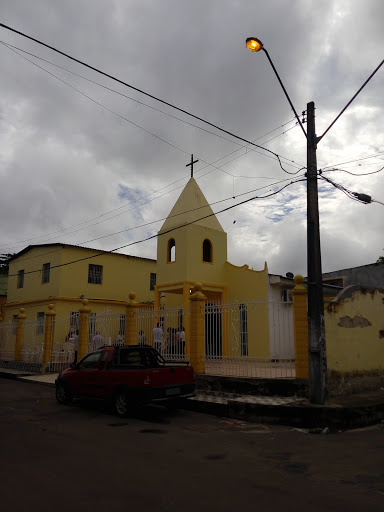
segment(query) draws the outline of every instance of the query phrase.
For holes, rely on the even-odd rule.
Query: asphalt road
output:
[[[119,419],[103,406],[87,403],[61,406],[56,403],[53,388],[10,380],[0,379],[0,501],[2,510],[11,512],[28,511],[146,511],[276,511],[384,511],[384,430],[380,427],[326,435],[306,434],[286,427],[258,425],[185,411],[170,412],[161,407],[146,407],[128,419]]]

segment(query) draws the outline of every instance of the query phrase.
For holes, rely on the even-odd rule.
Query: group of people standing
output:
[[[153,330],[154,343],[154,347],[160,354],[185,355],[185,344],[186,340],[184,327],[181,327],[177,330],[176,328],[168,327],[166,336],[164,338],[164,332],[159,322]],[[78,344],[78,330],[71,329],[65,340],[67,342],[73,343],[74,347],[74,363],[76,364],[77,360]],[[97,350],[106,344],[103,337],[98,330],[92,338],[91,350]],[[146,344],[146,337],[143,330],[140,330],[138,336],[138,344],[142,345]],[[116,344],[120,345],[124,344],[124,336],[120,331],[116,340]]]
[[[185,355],[185,344],[186,340],[184,327],[180,327],[179,331],[176,328],[168,327],[166,336],[164,339],[164,332],[162,328],[158,322],[157,325],[153,330],[154,342],[154,347],[158,352],[162,353],[166,353],[176,355]]]

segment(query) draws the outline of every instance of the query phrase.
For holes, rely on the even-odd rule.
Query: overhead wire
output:
[[[13,48],[17,48],[18,47],[13,47],[13,45],[9,45],[6,43],[0,41],[1,43],[19,56],[25,60],[36,66],[70,87],[92,101],[98,105],[130,123],[133,124],[162,141],[168,144],[176,149],[186,154],[190,154],[180,148],[179,148],[173,144],[170,143],[164,139],[149,131],[142,127],[136,123],[135,123],[123,116],[110,109],[104,105],[97,101],[62,79],[61,78],[35,63],[29,59],[28,59],[22,55],[21,55]],[[214,166],[214,164],[212,163],[207,162],[204,160],[200,158],[203,162],[207,164],[207,166],[211,166],[221,171],[232,176],[236,176],[224,170],[219,167]],[[36,237],[24,240],[25,241],[29,241],[34,239],[43,238],[50,235],[41,235]],[[101,215],[95,218],[99,218],[112,212],[121,208],[125,207],[126,206],[122,206],[117,208],[116,209]],[[92,220],[85,221],[76,225],[72,227],[75,227],[79,225],[87,224],[87,223],[92,221],[94,219],[90,219]],[[59,230],[53,233],[66,231],[67,229],[71,229],[71,227],[68,227],[70,228],[65,228],[61,230]],[[254,177],[255,179],[257,178],[270,179],[275,179],[272,177]],[[279,127],[272,130],[266,134],[264,136],[272,132],[279,128]],[[287,121],[289,122],[285,123],[280,127],[286,126],[285,125],[292,121]],[[115,216],[108,219],[105,219],[105,221],[111,220],[111,219],[115,218]],[[232,161],[236,159],[236,158],[226,163],[222,165],[226,165]],[[297,174],[302,168],[297,171],[298,172],[292,173],[288,173],[291,174]],[[139,201],[143,198],[139,198],[139,199],[135,201]],[[257,140],[263,137],[263,136],[260,136]],[[210,173],[205,173],[203,176],[204,176]],[[280,134],[273,138],[275,138],[280,135],[282,134]],[[251,147],[252,151],[256,151],[252,148]],[[177,180],[175,183],[181,180]],[[169,186],[163,188],[166,188],[171,185],[167,185]],[[222,157],[221,159],[222,159],[226,157]],[[25,52],[26,53],[30,54],[28,53],[30,52]],[[228,140],[230,139],[226,139],[224,140]],[[240,155],[240,157],[242,156],[244,155]],[[269,155],[265,155],[263,156],[267,156]],[[291,165],[293,164],[289,164],[287,165]],[[285,133],[284,131],[283,134]]]
[[[351,175],[359,177],[360,176],[364,176],[376,174],[380,172],[384,169],[384,166],[378,170],[366,173],[353,173],[350,171],[344,169],[340,169],[338,168],[322,170],[322,172],[342,172],[347,173]]]
[[[70,55],[58,49],[22,32],[0,22],[0,26],[23,37],[33,41],[59,54],[104,76],[151,98],[200,121],[222,132],[227,134],[236,139],[240,140],[274,155],[278,161],[279,165],[284,172],[290,173],[284,169],[281,160],[280,155],[264,147],[250,141],[234,133],[206,120],[179,107],[149,93],[113,76]]]
[[[93,80],[54,63],[25,50],[4,41],[0,40],[0,43],[12,50],[21,57],[24,57],[14,50],[20,51],[42,61],[76,76],[107,90],[130,100],[181,122],[188,125],[228,141],[233,143],[233,141],[213,132],[175,116],[165,111],[159,109],[127,95]],[[293,119],[257,138],[251,142],[255,142],[266,136],[279,128],[281,128],[295,119],[294,117]],[[42,67],[38,66],[41,69],[49,74],[49,71]],[[25,58],[29,62],[35,65],[37,64],[32,61]],[[285,160],[292,162],[291,160],[280,155]],[[51,73],[50,74],[60,80],[62,79]],[[62,80],[62,81],[71,87],[73,86]],[[274,139],[273,138],[265,142],[267,143]],[[287,132],[287,129],[283,134]],[[242,148],[247,146],[241,146]]]
[[[291,185],[301,181],[305,181],[305,179],[297,179],[285,185],[278,190],[264,196],[256,196],[245,200],[218,211],[178,226],[169,229],[163,232],[155,234],[143,239],[132,242],[108,251],[103,251],[91,256],[81,258],[68,262],[51,266],[51,269],[67,266],[83,261],[95,258],[106,254],[107,253],[112,253],[130,246],[145,242],[152,239],[165,235],[176,230],[181,229],[212,216],[215,216],[219,214],[241,205],[257,199],[265,199],[281,192],[286,188]],[[41,268],[38,269],[24,272],[24,275],[41,272]],[[9,277],[14,277],[19,274],[9,274]]]
[[[371,204],[372,202],[376,202],[380,204],[384,204],[382,202],[372,199],[369,195],[362,193],[355,192],[340,184],[326,177],[321,175],[320,179],[324,180],[332,185],[336,188],[344,193],[349,198],[360,203],[367,204]]]
[[[375,154],[367,156],[361,158],[348,161],[344,162],[340,162],[335,164],[328,165],[323,167],[322,170],[328,169],[330,167],[335,167],[341,165],[345,165],[351,163],[353,163],[365,160],[372,158],[378,157],[379,156],[384,155],[384,152],[380,152]]]
[[[171,218],[175,216],[181,215],[192,212],[203,207],[197,207],[199,208],[189,210],[189,211],[159,219],[147,223],[142,225],[131,228],[126,229],[106,235],[89,240],[77,243],[80,244],[84,244],[119,234],[130,231],[134,229],[142,228],[155,223],[166,220],[167,218]],[[262,190],[266,188],[274,186],[285,182],[286,181],[290,180],[290,178],[286,178],[288,179],[281,180],[275,183],[266,185],[262,187],[238,194],[234,197],[239,197]],[[215,205],[235,198],[232,196],[227,198],[210,203],[211,205]],[[81,229],[64,234],[64,236],[75,233],[81,231]],[[60,235],[49,239],[52,240],[63,237]],[[97,223],[89,227],[93,226],[99,223]],[[18,247],[17,245],[12,247]]]

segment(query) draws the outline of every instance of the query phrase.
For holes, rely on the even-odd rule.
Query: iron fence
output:
[[[287,303],[243,300],[228,304],[213,301],[207,302],[204,308],[205,322],[205,367],[206,373],[218,375],[265,378],[280,378],[295,377],[295,369],[292,304]]]

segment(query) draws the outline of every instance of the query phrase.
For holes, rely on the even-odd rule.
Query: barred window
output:
[[[23,288],[24,286],[24,270],[19,270],[18,273],[17,288]]]
[[[102,284],[102,276],[103,266],[99,265],[89,264],[88,277],[88,283],[95,284]]]
[[[156,273],[150,273],[150,290],[154,290],[155,289],[156,281]]]
[[[50,279],[50,263],[45,263],[44,265],[43,263],[42,278],[42,283],[49,283]]]
[[[37,318],[36,333],[37,335],[42,334],[43,334],[44,330],[44,312],[38,312],[37,314]]]

